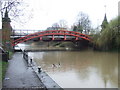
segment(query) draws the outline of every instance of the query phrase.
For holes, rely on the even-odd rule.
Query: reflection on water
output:
[[[59,51],[53,52],[30,52],[29,55],[34,58],[34,59],[37,63],[37,65],[41,66],[53,79],[54,80],[62,87],[65,88],[106,88],[104,87],[111,88],[117,88],[118,86],[118,54],[116,53],[101,52],[87,51],[65,51],[67,52]]]
[[[87,51],[62,51],[36,52],[29,52],[29,56],[30,56],[36,61],[37,65],[42,67],[42,69],[48,73],[61,87],[66,88],[106,88],[117,88],[118,86],[118,53],[108,52],[97,52],[89,50]],[[19,44],[19,46],[23,49],[34,49],[42,47],[42,45],[39,45],[35,43],[31,43],[29,44]]]

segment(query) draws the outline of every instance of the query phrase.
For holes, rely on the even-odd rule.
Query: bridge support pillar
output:
[[[52,37],[52,40],[54,40],[54,34]]]
[[[78,40],[78,37],[76,37],[76,40]]]
[[[66,40],[66,34],[64,37],[64,40]]]
[[[40,37],[40,41],[42,41],[42,37]]]

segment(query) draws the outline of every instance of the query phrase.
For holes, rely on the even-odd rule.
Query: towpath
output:
[[[9,64],[6,74],[5,78],[3,82],[3,90],[6,88],[10,88],[8,89],[13,88],[35,88],[33,89],[38,88],[45,88],[45,87],[41,81],[40,81],[31,67],[28,67],[26,62],[23,58],[22,56],[22,52],[16,52],[13,56],[13,57],[10,61],[9,59]]]

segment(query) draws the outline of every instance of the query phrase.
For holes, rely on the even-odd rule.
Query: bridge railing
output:
[[[38,32],[42,32],[44,30],[21,30],[17,29],[19,30],[12,30],[12,32],[11,36],[24,36],[34,33]]]
[[[64,30],[49,30],[49,31],[35,32],[37,33],[30,34],[25,36],[13,41],[14,45],[16,45],[17,44],[31,39],[40,37],[42,39],[41,37],[46,36],[52,36],[52,40],[54,40],[55,37],[53,36],[64,36],[64,40],[66,40],[66,36],[73,36],[77,39],[74,40],[78,40],[78,38],[81,38],[89,41],[91,39],[90,36],[77,32]]]

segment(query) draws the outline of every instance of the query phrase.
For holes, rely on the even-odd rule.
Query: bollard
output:
[[[24,49],[23,52],[23,57],[29,67],[29,62],[28,58],[29,58],[27,53]],[[30,62],[32,63],[32,59]]]
[[[30,63],[32,64],[32,59],[30,59]]]
[[[38,73],[40,73],[42,71],[40,67],[38,67]]]
[[[26,59],[26,54],[24,49],[23,52],[23,58]]]
[[[24,49],[23,52],[25,51]]]
[[[26,61],[28,64],[28,56],[24,51],[23,56],[23,57]]]
[[[26,60],[28,60],[28,55],[26,53]]]

